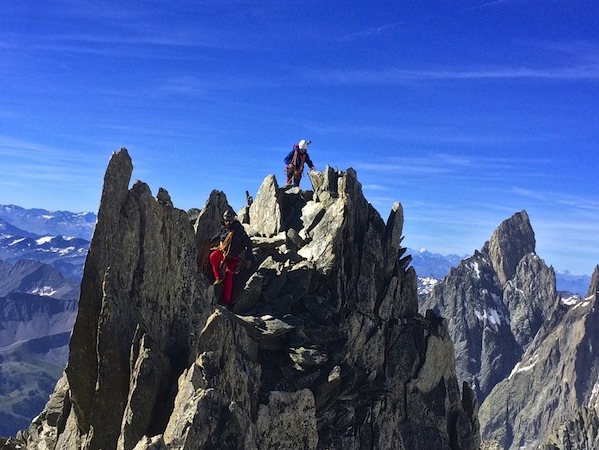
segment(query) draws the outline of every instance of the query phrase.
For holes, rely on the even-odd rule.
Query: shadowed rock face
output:
[[[586,297],[572,305],[561,305],[539,331],[509,376],[495,387],[481,407],[480,416],[485,435],[499,442],[507,449],[595,449],[597,440],[596,411],[599,388],[599,329],[596,325],[598,321],[597,296],[593,288]],[[591,287],[596,286],[599,279],[599,265],[593,274]]]
[[[403,216],[400,203],[394,205],[386,224],[366,200],[354,170],[310,172],[314,192],[278,187],[274,176],[266,177],[253,204],[245,210],[243,220],[254,244],[255,262],[250,269],[237,275],[232,310],[219,307],[209,273],[205,271],[206,241],[216,230],[227,204],[225,194],[214,191],[192,227],[186,213],[174,207],[165,189],[154,199],[147,185],[138,181],[129,189],[132,164],[126,149],[114,153],[107,170],[97,224],[86,263],[77,319],[71,340],[68,366],[44,412],[11,445],[26,442],[30,447],[64,449],[239,449],[297,448],[310,449],[479,449],[476,399],[466,384],[461,397],[454,368],[453,346],[441,319],[429,312],[425,318],[417,313],[416,276],[401,245]]]
[[[540,450],[591,450],[599,448],[599,418],[597,410],[594,408],[582,407],[572,419],[556,430],[551,434],[544,445],[540,447]]]

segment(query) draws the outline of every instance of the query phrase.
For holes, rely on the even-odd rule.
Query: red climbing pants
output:
[[[231,301],[233,286],[233,278],[238,262],[238,257],[229,258],[228,257],[225,262],[225,274],[223,282],[223,290],[221,300],[222,305],[228,305]],[[220,279],[220,267],[224,257],[223,252],[219,249],[212,251],[209,257],[215,279]]]

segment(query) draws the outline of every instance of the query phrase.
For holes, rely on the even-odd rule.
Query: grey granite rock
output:
[[[232,309],[219,306],[199,254],[228,204],[223,193],[213,192],[192,226],[186,213],[171,206],[164,190],[156,200],[145,183],[137,182],[128,190],[132,167],[128,152],[122,148],[109,162],[96,230],[87,259],[77,320],[73,332],[66,375],[41,416],[19,435],[19,442],[31,448],[78,449],[268,449],[273,448],[324,449],[476,450],[480,445],[476,397],[466,384],[460,392],[455,371],[454,349],[443,320],[431,313],[424,317],[417,312],[416,276],[401,248],[403,215],[400,203],[394,205],[386,223],[365,199],[355,170],[310,172],[313,190],[279,189],[273,175],[267,177],[244,219],[253,236],[255,263],[236,275]],[[272,240],[281,232],[288,238]]]

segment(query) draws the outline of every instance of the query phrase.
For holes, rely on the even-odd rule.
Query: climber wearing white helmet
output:
[[[293,150],[285,157],[284,161],[286,165],[286,178],[287,176],[286,184],[299,187],[300,181],[303,173],[304,163],[312,170],[316,170],[307,152],[308,146],[312,141],[303,139],[293,146]]]

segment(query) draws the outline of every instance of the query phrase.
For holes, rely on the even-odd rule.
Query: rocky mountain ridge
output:
[[[35,260],[19,260],[14,265],[0,260],[0,298],[11,293],[23,293],[37,295],[42,295],[69,300],[77,300],[79,295],[79,287],[77,282],[62,276],[60,272],[53,267]]]
[[[77,302],[73,300],[67,300],[43,296],[16,293],[12,293],[0,299],[0,322],[3,326],[0,330],[0,348],[8,346],[16,342],[30,340],[63,333],[70,333],[73,325],[77,309]]]
[[[460,380],[467,381],[472,385],[481,403],[495,385],[509,374],[537,330],[558,304],[555,292],[555,277],[552,269],[548,268],[534,253],[535,239],[526,211],[521,211],[502,223],[493,234],[491,240],[472,256],[463,260],[457,268],[453,269],[441,284],[434,287],[432,291],[420,305],[420,310],[433,309],[448,320],[448,327],[456,348],[456,369]]]
[[[599,413],[596,408],[582,407],[577,412],[573,418],[565,423],[550,434],[547,440],[543,445],[539,447],[539,450],[590,450],[599,448]]]
[[[461,392],[455,377],[453,347],[442,321],[432,313],[422,316],[417,313],[416,275],[401,247],[403,219],[400,203],[395,204],[386,223],[364,198],[354,170],[340,172],[330,169],[309,173],[314,191],[279,188],[273,175],[266,178],[253,204],[239,213],[253,239],[256,264],[240,277],[232,310],[220,307],[211,281],[202,271],[206,238],[214,232],[227,205],[225,193],[214,191],[192,227],[185,212],[174,208],[166,190],[160,189],[155,199],[147,185],[138,181],[129,189],[132,164],[125,148],[114,154],[107,169],[96,229],[85,266],[77,319],[73,330],[68,365],[43,413],[7,447],[22,445],[39,448],[68,449],[286,448],[479,449],[476,399],[466,384]]]
[[[0,434],[13,437],[19,430],[27,427],[31,420],[42,410],[62,373],[67,360],[69,336],[77,313],[77,302],[50,297],[18,293],[11,293],[4,297],[0,297]]]

